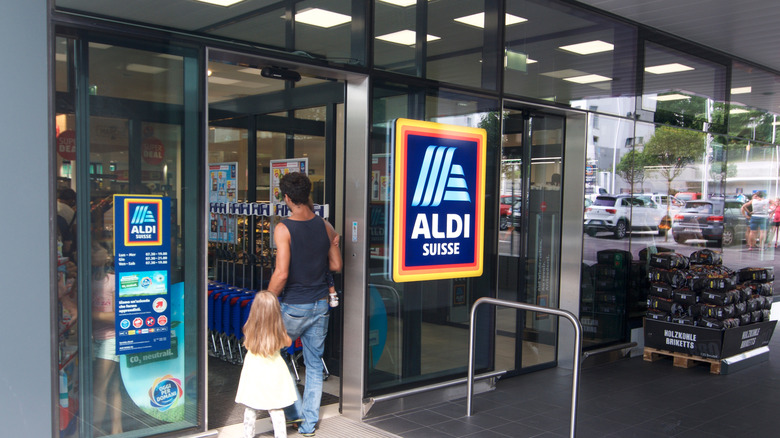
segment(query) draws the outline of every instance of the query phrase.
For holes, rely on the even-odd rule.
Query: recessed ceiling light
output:
[[[587,84],[599,82],[611,81],[613,78],[605,77],[600,75],[594,74],[589,74],[587,75],[578,76],[572,77],[564,78],[564,80],[580,84]]]
[[[484,12],[474,14],[454,19],[454,21],[469,25],[480,28],[484,28]],[[527,21],[525,18],[517,16],[512,15],[507,13],[505,16],[505,25],[507,26],[520,23]]]
[[[558,47],[563,50],[582,55],[586,55],[615,50],[613,44],[598,40],[563,46]]]
[[[411,6],[416,4],[416,0],[379,0],[385,3],[391,4],[402,7],[406,7]]]
[[[223,85],[230,85],[235,84],[241,82],[240,80],[237,80],[214,76],[213,75],[208,77],[208,82],[211,83]]]
[[[244,69],[240,69],[237,71],[244,73],[258,75],[258,76],[261,75],[261,69],[253,68],[242,68]]]
[[[403,30],[395,32],[376,37],[377,39],[393,43],[405,45],[414,45],[416,42],[416,32],[409,30]],[[441,39],[440,37],[428,34],[427,38],[428,43],[429,42]]]
[[[553,71],[549,72],[541,73],[541,75],[559,79],[569,77],[573,77],[586,75],[588,73],[574,69],[565,69],[563,70]]]
[[[324,28],[328,28],[340,25],[352,21],[350,16],[318,8],[307,8],[296,13],[295,20],[297,22]]]
[[[733,88],[731,89],[731,93],[732,95],[741,94],[748,94],[752,92],[752,88],[751,86],[747,86],[745,87],[739,87]]]
[[[126,65],[126,70],[134,72],[152,74],[157,74],[163,72],[167,70],[166,68],[154,66],[147,65],[141,64],[131,63]]]
[[[226,7],[243,1],[245,0],[197,0],[197,1],[214,5]]]
[[[689,66],[677,63],[669,63],[671,64],[658,65],[644,68],[646,72],[654,74],[665,74],[685,71],[694,70],[694,68]]]
[[[162,53],[155,56],[158,56],[156,57],[178,61],[182,61],[183,57],[179,55],[168,54],[166,53]]]
[[[656,95],[655,100],[660,101],[667,101],[682,100],[689,99],[692,97],[684,95],[675,93],[676,94],[670,94],[657,96]]]
[[[730,109],[729,113],[733,115],[734,114],[741,114],[748,113],[749,111],[745,109],[741,108],[734,108]]]

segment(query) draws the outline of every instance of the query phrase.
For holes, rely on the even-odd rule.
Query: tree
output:
[[[671,184],[689,165],[702,158],[705,150],[705,133],[680,129],[660,125],[655,131],[653,135],[645,145],[643,152],[647,166],[654,166],[652,171],[657,173],[667,181],[667,193],[671,193]]]
[[[639,184],[641,189],[640,192],[644,192],[643,183],[645,176],[645,171],[646,161],[645,154],[641,151],[633,150],[623,156],[616,167],[616,173],[625,181],[630,185],[633,191],[636,184]]]

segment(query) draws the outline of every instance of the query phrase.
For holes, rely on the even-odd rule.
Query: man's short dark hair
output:
[[[57,198],[63,201],[75,201],[76,199],[76,192],[70,188],[63,188],[59,190]]]
[[[280,179],[280,190],[283,195],[287,195],[294,204],[308,204],[312,185],[310,179],[305,174],[298,172],[293,172],[284,175]]]

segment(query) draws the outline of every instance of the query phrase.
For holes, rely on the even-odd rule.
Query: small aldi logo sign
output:
[[[395,282],[403,282],[480,276],[483,270],[486,133],[484,129],[472,128],[404,119],[396,119],[394,129],[395,156],[393,186],[393,238],[392,277]]]
[[[131,197],[126,197],[122,200],[124,209],[124,246],[139,246],[162,245],[162,203],[162,199],[149,197],[148,198],[142,197],[135,198]]]

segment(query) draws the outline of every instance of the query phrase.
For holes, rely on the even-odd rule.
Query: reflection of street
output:
[[[743,245],[735,245],[724,248],[718,248],[707,246],[705,240],[689,240],[682,244],[676,243],[670,233],[668,238],[652,233],[640,233],[636,232],[626,238],[618,240],[606,233],[600,234],[594,237],[584,235],[583,248],[583,262],[589,265],[596,263],[596,252],[606,249],[620,249],[630,251],[634,260],[638,259],[639,251],[649,246],[668,248],[682,255],[688,256],[693,252],[707,247],[723,253],[723,265],[735,271],[745,267],[765,267],[770,266],[775,267],[779,265],[780,249],[771,248],[750,251]]]
[[[630,251],[634,260],[639,260],[639,251],[650,246],[668,248],[675,252],[689,257],[692,253],[706,247],[723,254],[723,265],[735,271],[749,267],[774,267],[776,272],[780,272],[780,248],[769,247],[763,250],[757,250],[749,251],[744,244],[734,245],[724,248],[718,248],[707,246],[705,240],[689,240],[682,244],[675,242],[670,231],[668,238],[653,232],[635,232],[623,239],[617,239],[607,233],[600,233],[594,237],[582,234],[583,243],[582,262],[588,265],[596,264],[596,252],[607,249],[619,249]],[[498,253],[503,256],[512,256],[517,257],[520,253],[520,241],[523,235],[510,229],[498,232]]]
[[[513,227],[509,227],[507,230],[499,231],[499,255],[507,255],[518,256],[519,254],[520,243],[522,235],[518,232],[515,232]]]
[[[634,260],[639,260],[639,251],[649,246],[668,248],[677,253],[688,256],[693,252],[706,247],[723,253],[723,265],[735,271],[745,267],[775,267],[776,272],[780,272],[780,248],[768,247],[767,249],[749,251],[744,244],[735,245],[724,248],[717,248],[710,246],[706,246],[704,240],[688,240],[683,245],[675,242],[670,232],[667,240],[666,236],[659,236],[654,232],[634,232],[627,237],[619,240],[607,233],[601,233],[594,237],[583,234],[583,262],[589,265],[595,264],[597,259],[596,252],[607,249],[620,249],[630,251]],[[499,254],[505,256],[518,256],[522,234],[515,231],[511,228],[504,231],[499,231]]]

